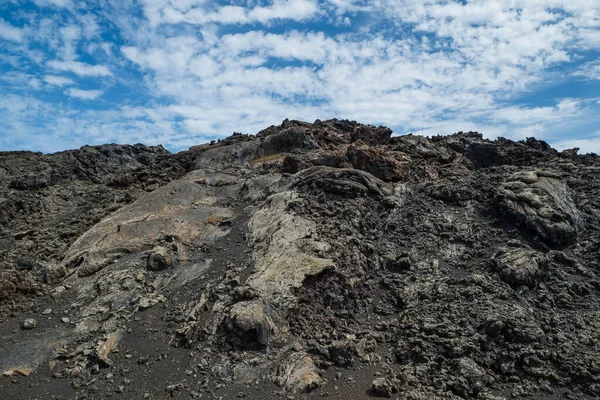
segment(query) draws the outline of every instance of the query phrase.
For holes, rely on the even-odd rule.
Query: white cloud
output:
[[[69,7],[73,4],[71,0],[34,0],[35,4],[39,7],[55,7],[62,8]]]
[[[41,88],[41,83],[38,78],[33,78],[28,81],[28,85],[33,88],[33,89],[38,90]]]
[[[350,54],[340,54],[341,46],[335,39],[326,37],[322,32],[314,33],[302,33],[295,31],[289,31],[282,34],[276,34],[266,33],[262,31],[250,31],[242,34],[224,35],[221,39],[219,51],[226,54],[230,57],[239,57],[241,53],[256,52],[260,55],[284,59],[290,59],[313,62],[321,64],[327,61],[328,56],[332,58],[338,56],[350,58]],[[355,54],[357,57],[361,54]]]
[[[563,99],[554,107],[524,107],[512,106],[499,109],[493,114],[495,119],[502,122],[508,122],[512,124],[519,125],[535,124],[541,121],[548,122],[564,120],[577,116],[581,109],[581,102],[571,99]]]
[[[578,71],[574,72],[576,76],[581,76],[593,80],[600,80],[600,59],[595,61],[589,62],[581,66]]]
[[[70,85],[74,84],[74,81],[68,78],[63,77],[54,75],[45,75],[43,79],[45,83],[56,86],[61,86]]]
[[[506,99],[525,91],[531,84],[543,81],[546,68],[569,61],[571,48],[578,39],[578,31],[571,17],[528,2],[513,8],[506,2],[475,1],[464,5],[447,1],[423,3],[394,1],[389,4],[358,1],[330,1],[330,6],[340,7],[340,13],[367,11],[405,23],[418,23],[418,29],[434,36],[421,37],[419,31],[398,38],[388,34],[352,34],[332,36],[321,32],[250,30],[239,33],[213,36],[204,41],[186,37],[182,46],[179,39],[158,37],[151,45],[123,46],[122,51],[126,58],[143,68],[151,91],[171,98],[174,103],[200,106],[194,113],[187,113],[188,107],[173,107],[167,114],[164,110],[153,113],[165,119],[186,118],[184,129],[216,129],[230,125],[217,114],[238,122],[238,130],[250,131],[271,114],[289,116],[290,112],[306,120],[337,116],[425,133],[451,133],[457,130],[482,129],[490,136],[503,135],[519,139],[532,135],[550,137],[558,128],[585,115],[587,105],[575,99],[556,99],[556,106],[532,107],[506,105]],[[160,23],[190,22],[201,10],[189,7],[167,15]],[[242,21],[247,15],[235,6],[221,23]],[[193,20],[200,24],[214,20],[203,13],[204,20]]]
[[[524,95],[533,100],[539,87],[572,79],[574,73],[589,79],[599,79],[598,62],[584,58],[600,50],[600,2],[585,0],[429,0],[425,2],[405,0],[237,0],[224,7],[208,0],[143,0],[135,1],[103,0],[109,8],[92,14],[81,7],[70,7],[68,19],[42,12],[23,36],[34,41],[46,52],[26,56],[32,63],[45,64],[55,72],[40,79],[50,85],[64,87],[75,83],[59,74],[68,71],[82,77],[113,77],[108,84],[117,85],[125,94],[119,101],[103,99],[113,112],[101,114],[64,109],[59,116],[39,111],[55,128],[74,132],[82,140],[162,142],[175,148],[234,131],[254,132],[287,117],[309,120],[337,117],[390,126],[399,133],[412,131],[423,134],[451,133],[460,130],[480,130],[490,137],[501,135],[517,139],[533,135],[556,142],[571,128],[598,119],[600,105],[570,90],[567,98],[544,98],[543,106],[515,101]],[[30,110],[10,117],[15,129],[47,132],[49,127],[28,127],[35,112]],[[29,81],[41,72],[28,70],[26,75],[9,77],[15,90],[30,90]],[[100,97],[105,86],[96,92],[70,88],[65,92],[72,97],[87,99]],[[38,4],[72,6],[75,1],[37,0]],[[117,29],[118,42],[110,43],[109,29]],[[10,54],[16,69],[23,61],[14,52]],[[589,62],[573,72],[582,59]],[[15,40],[9,46],[25,48]]]
[[[262,23],[266,23],[274,19],[289,19],[298,21],[302,21],[312,16],[317,12],[318,8],[316,1],[312,0],[284,0],[282,1],[275,1],[272,6],[264,7],[256,7],[248,11],[247,20],[246,22],[252,22],[256,21]]]
[[[15,27],[1,19],[0,20],[0,39],[16,42],[21,42],[23,39],[23,30],[19,28]]]
[[[72,72],[80,76],[111,76],[113,75],[109,69],[105,66],[101,65],[91,65],[75,61],[60,61],[54,60],[48,62],[48,66],[56,70],[63,71]]]
[[[69,96],[81,99],[88,100],[93,100],[97,98],[103,94],[103,90],[83,90],[75,88],[70,88],[65,91],[65,93]]]
[[[316,0],[274,0],[271,5],[265,6],[245,7],[233,5],[220,6],[214,9],[209,9],[201,2],[187,2],[187,7],[183,7],[154,1],[146,1],[144,10],[147,18],[153,26],[161,24],[177,24],[182,22],[200,25],[209,23],[228,24],[242,24],[259,23],[266,24],[274,20],[284,20],[305,21],[318,13],[318,5]],[[191,8],[192,5],[200,6]]]
[[[81,28],[75,25],[70,25],[60,29],[59,33],[63,43],[63,47],[60,49],[61,57],[66,60],[74,60],[77,56],[77,45],[82,36]]]
[[[579,154],[593,153],[600,154],[600,134],[596,137],[581,139],[567,139],[551,143],[556,149],[561,150],[576,148],[580,148]]]

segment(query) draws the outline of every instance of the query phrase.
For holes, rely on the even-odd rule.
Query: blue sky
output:
[[[237,0],[230,1],[188,0],[3,0],[0,4],[0,150],[24,149],[50,152],[108,142],[162,144],[173,152],[236,132],[253,133],[287,118],[310,121],[337,117],[391,127],[397,135],[410,132],[427,135],[476,130],[491,138],[502,136],[518,140],[533,136],[546,140],[559,149],[580,147],[582,152],[600,152],[600,0]]]

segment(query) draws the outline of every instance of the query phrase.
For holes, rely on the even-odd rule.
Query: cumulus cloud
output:
[[[576,71],[575,75],[584,77],[588,79],[595,80],[600,80],[600,60],[595,60],[597,61],[589,62],[581,66],[578,71]]]
[[[567,139],[558,141],[552,144],[559,150],[578,148],[580,149],[579,154],[591,153],[595,153],[600,155],[600,131],[599,131],[589,137],[585,138],[577,139]]]
[[[93,100],[97,98],[103,94],[103,91],[99,90],[84,90],[75,88],[71,88],[65,91],[65,92],[68,96],[81,99],[88,100]]]
[[[0,39],[16,42],[21,42],[23,39],[23,33],[22,29],[13,26],[0,18]]]
[[[34,0],[35,4],[39,7],[54,7],[63,8],[72,6],[72,1],[70,0]]]
[[[502,122],[508,122],[517,125],[524,125],[544,121],[548,122],[565,120],[577,116],[581,111],[580,102],[572,99],[563,99],[554,107],[521,107],[513,106],[501,108],[494,113],[494,118]]]
[[[38,90],[41,88],[41,84],[40,80],[36,78],[33,78],[28,81],[28,85],[33,88],[33,89]]]
[[[70,85],[74,84],[74,81],[68,78],[63,77],[54,75],[45,75],[43,79],[47,84],[55,86],[61,86]]]
[[[304,21],[315,15],[318,10],[317,0],[276,0],[267,6],[246,7],[234,5],[229,5],[214,7],[208,7],[205,2],[184,2],[188,4],[177,4],[181,2],[162,2],[146,1],[144,12],[152,25],[186,23],[200,25],[209,23],[228,24],[243,24],[260,23],[265,24],[275,20],[285,20]]]
[[[48,66],[53,69],[60,71],[71,72],[77,75],[82,76],[94,76],[98,77],[105,76],[111,76],[113,75],[109,69],[105,66],[101,65],[92,65],[76,61],[62,61],[54,60],[48,62]]]

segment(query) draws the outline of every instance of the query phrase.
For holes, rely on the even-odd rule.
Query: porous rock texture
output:
[[[173,155],[161,147],[106,145],[47,155],[28,152],[0,153],[0,373],[0,392],[8,398],[94,399],[99,398],[307,399],[318,398],[478,399],[543,398],[593,399],[600,398],[600,159],[595,155],[578,156],[576,151],[557,152],[542,141],[487,140],[473,132],[428,138],[412,135],[392,136],[392,130],[336,119],[311,123],[287,120],[253,135],[238,134]]]

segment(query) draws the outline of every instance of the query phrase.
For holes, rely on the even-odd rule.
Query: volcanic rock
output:
[[[28,330],[33,329],[37,327],[37,321],[34,319],[25,319],[21,325],[22,329]]]
[[[390,129],[336,119],[311,123],[288,120],[252,135],[238,134],[172,155],[161,147],[105,145],[52,154],[24,152],[0,153],[0,349],[1,393],[7,398],[95,398],[140,393],[142,397],[243,398],[269,399],[330,397],[355,399],[373,396],[419,399],[504,399],[514,397],[599,399],[600,395],[600,160],[597,155],[553,150],[547,143],[532,138],[517,142],[502,138],[492,141],[475,132],[428,138],[416,135],[393,136]]]

